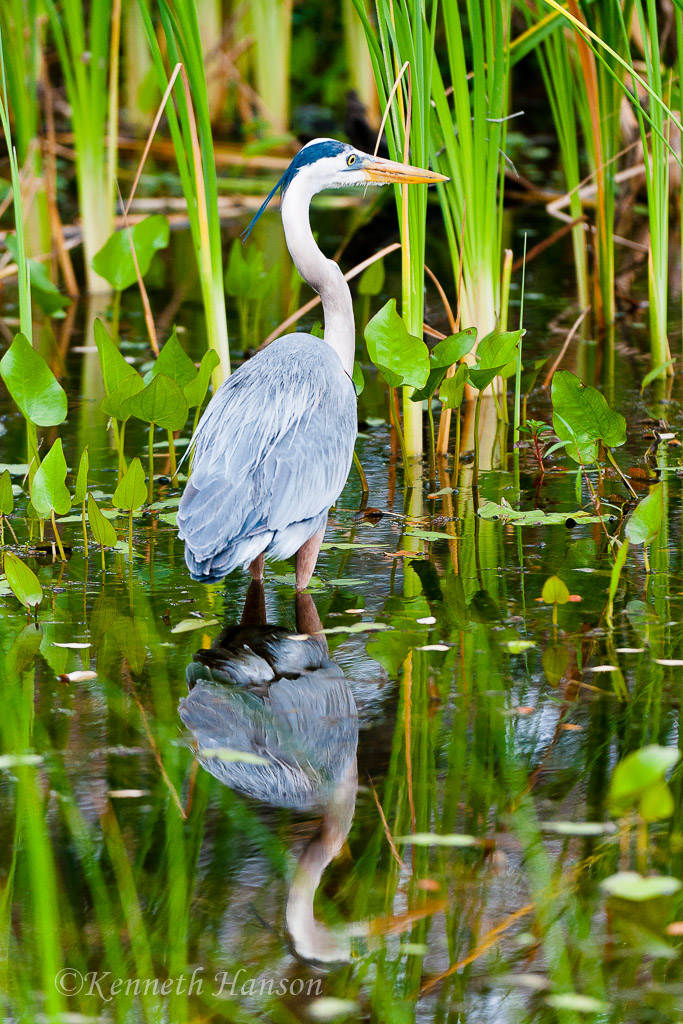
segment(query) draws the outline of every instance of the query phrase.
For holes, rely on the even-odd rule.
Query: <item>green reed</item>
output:
[[[495,329],[500,315],[500,277],[502,265],[502,220],[504,181],[504,155],[509,96],[511,3],[507,0],[473,0],[464,7],[457,4],[442,4],[442,16],[447,46],[446,72],[442,73],[439,63],[433,62],[432,94],[439,131],[431,139],[431,153],[439,170],[450,177],[450,181],[438,186],[456,288],[459,281],[460,249],[463,253],[460,321],[463,326],[477,326],[480,339]]]
[[[373,29],[361,0],[353,0],[365,31],[381,106],[385,110],[399,73],[407,61],[408,67],[402,77],[385,124],[390,154],[393,159],[426,167],[429,161],[431,116],[430,93],[433,70],[436,66],[433,44],[436,10],[434,4],[431,24],[427,24],[422,5],[416,0],[380,0],[377,4],[377,31]],[[418,338],[423,335],[425,241],[427,198],[427,187],[423,185],[395,186],[402,247],[402,315],[409,333]],[[416,469],[423,450],[423,420],[421,403],[411,403],[412,388],[403,388],[403,432],[406,451]]]
[[[92,268],[93,258],[112,234],[118,124],[118,39],[120,16],[120,0],[98,0],[87,12],[81,0],[64,0],[58,8],[54,0],[43,0],[58,54],[71,113],[71,125],[74,136],[79,202],[87,283],[89,292],[110,292],[110,287]]]
[[[253,64],[255,84],[261,103],[261,117],[270,124],[271,132],[277,136],[286,135],[289,125],[289,103],[290,57],[292,26],[292,0],[248,0],[248,20],[250,32],[253,38]]]
[[[223,280],[222,251],[217,197],[218,195],[209,103],[202,45],[196,7],[192,0],[160,0],[161,23],[171,68],[182,62],[184,69],[176,80],[174,90],[177,103],[177,113],[171,102],[167,106],[168,121],[187,208],[198,267],[209,345],[219,356],[220,364],[213,373],[216,387],[231,373]],[[139,0],[148,41],[160,87],[165,90],[168,80],[162,52],[155,31],[148,0]]]

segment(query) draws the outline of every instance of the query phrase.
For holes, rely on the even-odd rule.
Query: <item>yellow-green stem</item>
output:
[[[178,486],[177,472],[175,448],[174,442],[173,431],[167,431],[168,439],[170,463],[171,481],[174,487]]]
[[[60,555],[60,557],[63,562],[66,561],[64,550],[59,533],[57,526],[54,509],[52,509],[51,514],[51,519],[57,545]]]

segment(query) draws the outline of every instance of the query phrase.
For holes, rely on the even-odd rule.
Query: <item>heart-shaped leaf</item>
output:
[[[569,590],[564,582],[556,575],[548,578],[545,582],[542,591],[542,600],[548,604],[564,604],[568,602],[570,595]]]
[[[130,399],[145,389],[145,385],[141,376],[136,371],[133,375],[125,377],[101,402],[101,409],[107,415],[124,422],[128,420],[132,414],[128,404]]]
[[[139,458],[134,458],[116,489],[114,493],[112,502],[115,507],[127,511],[133,511],[142,506],[147,498],[147,488],[145,480],[145,474]]]
[[[42,518],[46,518],[50,516],[53,510],[60,515],[64,515],[71,510],[71,496],[66,484],[67,467],[63,452],[61,439],[57,438],[52,447],[38,468],[31,484],[31,502],[38,515]]]
[[[93,258],[93,269],[102,277],[110,283],[114,290],[121,291],[134,284],[137,278],[131,246],[131,235],[140,271],[143,278],[149,269],[154,253],[168,245],[170,234],[169,223],[166,217],[153,214],[131,227],[115,232]]]
[[[42,356],[35,350],[25,336],[19,332],[0,362],[0,373],[12,397],[24,416],[36,425],[44,427],[57,425],[65,419],[67,412],[67,401],[66,394]]]
[[[649,546],[661,530],[664,513],[664,484],[660,481],[638,505],[631,514],[625,525],[625,534],[629,541],[636,545],[642,544]]]
[[[439,341],[431,351],[431,360],[434,367],[448,368],[459,361],[470,352],[476,342],[477,330],[474,326],[449,336]]]
[[[397,312],[395,299],[391,299],[367,324],[365,331],[368,353],[373,364],[377,366],[391,388],[404,384],[417,388],[422,388],[426,382],[429,374],[429,353],[427,347],[423,341],[409,333],[403,320]]]
[[[124,380],[133,377],[141,378],[136,369],[127,362],[109,335],[102,321],[98,317],[94,323],[94,335],[99,357],[105,388],[107,395],[111,395]]]
[[[117,537],[114,528],[102,513],[92,493],[88,493],[88,521],[96,543],[106,547],[115,547],[117,543]]]
[[[12,591],[21,603],[28,608],[37,606],[41,603],[43,596],[41,585],[35,574],[19,557],[9,551],[4,553],[4,571],[9,585]]]
[[[551,389],[553,408],[553,427],[560,440],[569,442],[566,447],[567,452],[574,461],[589,464],[597,459],[600,441],[609,448],[621,446],[626,441],[626,425],[624,417],[610,408],[602,394],[595,388],[584,385],[576,375],[566,370],[557,370],[553,376]]]
[[[187,420],[188,414],[188,405],[181,389],[165,374],[161,373],[156,375],[146,387],[123,403],[124,412],[148,423],[155,423],[164,429],[173,431],[181,429]]]
[[[452,377],[446,377],[442,382],[439,389],[439,397],[445,409],[459,409],[462,403],[465,391],[465,386],[469,376],[469,368],[466,363],[461,363]]]
[[[155,376],[162,372],[173,381],[182,389],[197,378],[198,372],[192,361],[184,350],[177,336],[175,327],[171,335],[162,348],[152,368],[144,377],[144,383],[148,385]]]
[[[195,378],[183,387],[183,393],[189,409],[201,405],[205,397],[213,371],[220,363],[220,358],[215,350],[209,348],[202,358],[199,369]]]
[[[477,350],[477,362],[475,366],[469,368],[469,379],[472,385],[478,390],[484,390],[492,381],[515,358],[519,343],[524,331],[519,330],[511,332],[494,332],[485,337],[480,343]]]

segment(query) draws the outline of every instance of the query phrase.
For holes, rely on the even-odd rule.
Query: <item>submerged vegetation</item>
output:
[[[8,0],[0,4],[0,377],[0,649],[4,662],[0,752],[0,1001],[7,1020],[382,1020],[457,1020],[678,1024],[683,997],[683,800],[680,721],[683,657],[681,535],[681,89],[683,13],[679,0],[467,0],[347,0],[340,4],[217,0]],[[263,344],[297,325],[318,333],[316,304],[291,268],[277,215],[264,214],[245,243],[238,236],[303,141],[328,134],[449,176],[431,195],[422,184],[384,195],[322,194],[311,215],[322,248],[341,263],[354,289],[359,424],[356,466],[334,512],[310,594],[294,596],[292,567],[276,564],[263,592],[234,575],[219,587],[190,581],[175,528],[195,427],[212,389]]]

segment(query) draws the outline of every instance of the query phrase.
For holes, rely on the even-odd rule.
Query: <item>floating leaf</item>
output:
[[[189,356],[185,352],[178,338],[175,326],[170,337],[163,346],[152,368],[143,378],[146,385],[159,373],[163,373],[182,389],[196,379],[198,372]]]
[[[209,348],[202,358],[199,369],[195,378],[184,386],[183,391],[188,408],[190,408],[201,405],[205,397],[213,371],[220,363],[220,358],[215,350]]]
[[[88,520],[94,538],[97,543],[104,547],[115,547],[117,543],[117,537],[114,529],[102,513],[92,493],[88,493]]]
[[[645,498],[641,500],[628,519],[625,526],[625,535],[632,544],[649,546],[660,531],[662,524],[664,512],[664,485],[663,481],[655,486]]]
[[[640,902],[659,897],[672,895],[680,890],[681,882],[677,878],[665,876],[651,876],[645,877],[634,871],[621,871],[601,881],[601,887],[612,896],[635,902]]]
[[[112,501],[113,505],[117,508],[130,512],[140,508],[145,502],[147,498],[147,489],[144,472],[139,458],[135,457],[132,461],[116,489]]]
[[[4,552],[4,570],[7,581],[12,591],[19,601],[27,608],[38,606],[43,598],[42,588],[38,579],[34,573],[18,556],[11,552]]]
[[[545,582],[542,591],[542,600],[548,604],[564,604],[568,602],[570,597],[570,593],[565,583],[557,576],[555,575],[548,578]]]
[[[500,504],[486,500],[480,506],[477,513],[481,518],[488,520],[497,520],[519,526],[542,526],[563,525],[570,528],[579,525],[584,525],[603,522],[608,523],[614,523],[619,519],[615,514],[596,515],[583,510],[579,510],[568,513],[547,513],[537,509],[523,511],[514,509],[508,503]]]
[[[600,441],[609,448],[618,447],[626,442],[626,423],[624,417],[610,408],[602,394],[595,388],[584,385],[576,375],[566,370],[558,370],[552,377],[553,428],[560,440],[568,442],[566,451],[575,462],[592,463],[597,459]]]
[[[544,831],[548,831],[553,832],[559,835],[570,836],[596,836],[616,833],[616,826],[611,822],[585,822],[563,821],[551,821],[553,822],[539,823],[539,828]]]
[[[217,619],[188,618],[182,620],[171,629],[171,633],[176,634],[207,628],[219,624]]]
[[[423,341],[409,333],[403,320],[396,310],[396,300],[391,298],[369,322],[365,329],[365,336],[369,357],[382,373],[391,388],[404,384],[419,388],[425,384],[429,373],[429,350]]]
[[[86,446],[83,451],[80,458],[74,495],[74,504],[82,504],[86,499],[88,482],[89,464],[89,456],[88,447]]]
[[[155,423],[164,429],[172,431],[181,429],[187,421],[188,413],[188,406],[182,391],[166,374],[161,373],[156,375],[144,389],[135,394],[123,403],[124,412],[148,423]]]
[[[37,514],[42,518],[48,518],[53,510],[60,515],[64,515],[71,510],[71,495],[66,485],[67,465],[63,454],[61,437],[57,439],[37,470],[31,485],[31,502]]]
[[[107,395],[112,395],[123,381],[130,377],[138,378],[142,384],[142,379],[135,368],[128,363],[110,337],[102,321],[98,317],[94,323],[94,335],[99,357],[105,388]]]
[[[421,846],[470,847],[477,845],[478,841],[475,836],[466,834],[448,834],[414,833],[416,834],[395,837],[395,842],[400,843]]]
[[[547,1005],[560,1010],[574,1010],[580,1012],[595,1014],[596,1013],[605,1013],[610,1010],[610,1004],[602,1000],[589,996],[578,993],[570,992],[549,995],[546,999]]]
[[[11,478],[9,471],[5,469],[0,476],[0,515],[8,516],[12,514],[14,506],[14,501]]]
[[[131,246],[131,236],[137,258],[140,274],[144,277],[148,271],[155,252],[166,247],[169,241],[170,233],[169,223],[166,217],[158,214],[147,217],[130,228],[125,228],[112,234],[105,244],[95,255],[92,262],[93,268],[99,275],[109,282],[115,291],[121,291],[136,283],[137,277]]]
[[[0,373],[13,399],[24,416],[35,425],[45,427],[57,425],[65,419],[67,412],[67,399],[64,391],[44,359],[33,347],[24,335],[18,333],[0,362]]]

